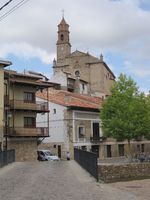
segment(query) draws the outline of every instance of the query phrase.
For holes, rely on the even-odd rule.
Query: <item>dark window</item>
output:
[[[79,138],[84,138],[85,134],[85,127],[81,126],[78,128],[79,134]]]
[[[91,151],[97,154],[99,158],[99,145],[92,145],[91,147]]]
[[[124,144],[119,144],[118,147],[119,152],[119,156],[124,156]]]
[[[100,123],[96,122],[94,123],[93,124],[93,138],[95,139],[99,139],[100,135],[99,134],[99,124]]]
[[[82,85],[82,89],[84,90],[85,89],[85,85],[83,83]]]
[[[58,157],[61,158],[61,145],[58,145]]]
[[[34,103],[35,101],[35,93],[29,92],[24,92],[24,102],[29,103],[27,102],[31,103]]]
[[[64,35],[62,33],[60,37],[61,41],[65,40],[64,39]]]
[[[85,151],[87,151],[87,147],[86,146],[82,146],[81,149]]]
[[[107,145],[107,157],[112,157],[111,152],[111,145]]]
[[[53,114],[56,114],[56,109],[53,109]]]
[[[36,119],[33,117],[24,117],[24,128],[35,128],[36,124]]]
[[[80,71],[78,70],[75,71],[75,76],[78,76],[76,77],[80,76]]]
[[[141,148],[140,150],[140,145],[137,145],[137,151],[140,152]]]
[[[141,144],[141,152],[143,153],[145,150],[145,145],[143,144]]]
[[[74,92],[74,89],[67,88],[69,89],[66,89],[70,92]]]

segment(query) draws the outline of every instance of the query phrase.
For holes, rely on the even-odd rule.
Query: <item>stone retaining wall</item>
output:
[[[150,178],[150,163],[125,163],[121,164],[117,163],[118,164],[99,164],[98,167],[99,180],[103,181],[107,183],[112,182],[122,181],[133,180],[139,179]]]

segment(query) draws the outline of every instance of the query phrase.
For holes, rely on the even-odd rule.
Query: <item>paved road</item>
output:
[[[1,169],[0,170],[0,200],[130,200],[128,199],[137,200],[147,200],[150,198],[144,198],[130,192],[118,189],[113,185],[96,183],[94,179],[79,166],[73,161],[61,161],[59,162],[30,162],[14,163]]]

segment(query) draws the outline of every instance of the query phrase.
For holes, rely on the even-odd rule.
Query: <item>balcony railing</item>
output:
[[[38,101],[34,102],[26,102],[22,100],[10,100],[9,103],[10,101],[9,106],[10,104],[10,109],[23,110],[30,110],[40,112],[46,112],[50,111],[48,109],[48,102],[36,102]]]
[[[102,142],[106,140],[106,137],[102,136],[100,137],[90,137],[90,141],[93,142]]]
[[[49,135],[48,128],[46,127],[29,128],[28,128],[17,127],[13,128],[5,128],[4,132],[6,137],[6,134],[9,138],[9,136],[12,137],[48,137]]]

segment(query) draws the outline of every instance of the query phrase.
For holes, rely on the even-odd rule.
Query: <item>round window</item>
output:
[[[76,70],[75,73],[76,76],[79,76],[80,75],[80,71],[78,70]]]

